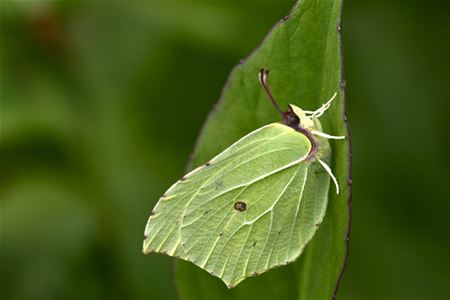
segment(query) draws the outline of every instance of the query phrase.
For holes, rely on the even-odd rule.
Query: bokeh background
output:
[[[144,226],[156,200],[172,182],[180,177],[206,115],[216,101],[231,68],[254,49],[274,23],[288,12],[295,1],[203,1],[4,1],[0,3],[1,61],[0,72],[1,120],[0,164],[1,232],[0,291],[2,299],[174,299],[176,295],[170,273],[170,259],[163,256],[142,256],[141,249]],[[343,25],[348,111],[353,138],[354,156],[353,228],[349,263],[339,295],[341,299],[450,299],[449,153],[450,85],[450,6],[448,1],[345,0]]]

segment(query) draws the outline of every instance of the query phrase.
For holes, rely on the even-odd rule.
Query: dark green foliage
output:
[[[0,1],[0,299],[176,299],[168,256],[142,256],[142,231],[152,207],[168,186],[183,175],[183,168],[207,113],[217,99],[231,67],[254,49],[271,27],[289,11],[295,1],[212,1]],[[449,211],[448,132],[450,49],[449,0],[371,1],[345,0],[343,25],[348,104],[354,145],[354,211],[350,258],[338,299],[449,299]],[[284,273],[283,282],[265,280],[263,285],[286,300],[290,293],[288,287],[296,284],[296,271],[286,266],[270,273]],[[278,117],[261,93],[261,108],[274,115],[258,122],[274,122]],[[283,90],[275,87],[279,101],[303,104],[306,98],[283,99]],[[252,299],[263,296],[268,291],[255,289]],[[305,87],[299,86],[289,90],[305,92]]]

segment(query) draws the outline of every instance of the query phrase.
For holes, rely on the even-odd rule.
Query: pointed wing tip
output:
[[[232,282],[226,281],[223,279],[219,277],[225,284],[228,289],[230,290],[236,287],[238,283],[239,282]]]
[[[223,281],[229,290],[233,289],[234,288],[244,280],[250,276],[246,276],[244,277],[237,278],[232,281],[227,281],[220,277],[217,278],[219,278]]]
[[[142,248],[142,252],[145,256],[146,255],[152,252],[152,249],[151,251],[150,246],[147,242],[147,238],[149,237],[145,236],[144,239]]]

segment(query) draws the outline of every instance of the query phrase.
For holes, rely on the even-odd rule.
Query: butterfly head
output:
[[[283,112],[275,100],[270,89],[267,81],[269,70],[261,68],[259,74],[260,81],[273,105],[281,115],[283,124],[292,128],[305,135],[311,141],[311,148],[306,159],[308,161],[318,161],[329,174],[336,186],[336,191],[339,195],[339,186],[336,178],[331,171],[331,168],[321,159],[326,159],[330,154],[330,147],[327,139],[345,139],[345,136],[336,136],[327,134],[322,131],[322,127],[319,118],[326,112],[337,95],[337,92],[325,103],[319,108],[313,111],[306,111],[292,104],[288,105],[289,109],[285,112]]]
[[[289,106],[289,110],[283,114],[283,123],[293,128],[300,127],[309,131],[315,129],[317,123],[315,122],[314,121],[312,117],[307,115],[304,110],[303,110],[297,106],[290,104]]]
[[[267,79],[269,74],[269,70],[261,68],[259,73],[259,77],[260,81],[273,105],[282,117],[282,123],[287,126],[296,129],[300,128],[300,129],[309,131],[319,129],[320,126],[315,114],[311,114],[311,112],[302,110],[302,109],[294,105],[290,104],[287,111],[283,112],[276,101],[269,87]]]

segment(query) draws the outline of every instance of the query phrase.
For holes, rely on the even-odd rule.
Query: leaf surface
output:
[[[341,0],[302,0],[294,7],[289,16],[275,25],[260,47],[256,50],[242,63],[234,68],[224,89],[219,103],[209,117],[199,138],[190,168],[199,166],[247,133],[280,119],[270,104],[257,79],[258,69],[263,66],[271,70],[270,83],[273,93],[284,110],[290,102],[306,110],[316,109],[326,101],[334,92],[338,91],[338,97],[330,109],[321,119],[325,133],[348,136],[345,114],[339,30]],[[180,261],[175,262],[175,272],[178,292],[181,299],[329,299],[333,297],[343,268],[346,255],[350,215],[349,210],[350,182],[350,149],[349,140],[343,141],[331,141],[332,155],[331,166],[341,186],[341,193],[337,196],[331,188],[326,215],[319,229],[305,251],[295,263],[247,280],[232,290],[228,290],[221,281],[188,262]]]

